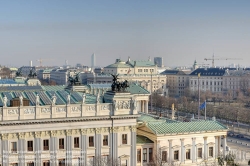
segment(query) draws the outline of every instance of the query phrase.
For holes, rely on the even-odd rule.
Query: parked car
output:
[[[236,135],[235,134],[231,132],[230,131],[227,135],[232,137]]]
[[[244,135],[240,134],[239,134],[235,137],[240,138],[244,138]]]

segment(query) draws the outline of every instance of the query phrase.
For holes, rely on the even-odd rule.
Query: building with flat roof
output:
[[[163,57],[154,57],[154,62],[157,66],[158,67],[164,67],[163,62]]]

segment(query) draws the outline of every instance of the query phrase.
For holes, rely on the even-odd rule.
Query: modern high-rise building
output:
[[[157,64],[158,67],[164,67],[163,62],[163,57],[154,57],[154,63]]]
[[[92,67],[96,66],[96,60],[94,52],[91,57],[91,67],[94,68]]]

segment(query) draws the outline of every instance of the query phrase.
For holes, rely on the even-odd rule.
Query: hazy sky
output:
[[[16,66],[28,65],[31,59],[34,65],[38,65],[37,59],[46,59],[43,64],[48,65],[63,65],[66,59],[72,65],[79,63],[90,66],[91,54],[95,52],[97,59],[97,65],[104,66],[113,63],[117,57],[126,60],[129,56],[133,59],[142,60],[150,57],[163,56],[165,66],[184,65],[191,65],[195,59],[200,63],[202,62],[211,64],[211,61],[204,62],[204,58],[208,58],[212,57],[213,51],[216,57],[243,58],[234,62],[246,66],[250,66],[250,0],[181,0],[165,1],[130,0],[27,0],[2,0],[0,3],[0,52],[1,60],[0,64]],[[227,61],[215,61],[215,65],[227,65],[233,63],[233,60]]]

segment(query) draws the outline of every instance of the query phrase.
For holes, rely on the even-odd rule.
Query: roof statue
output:
[[[69,93],[67,96],[67,102],[68,106],[70,103],[70,99],[71,97]]]
[[[32,68],[30,71],[30,74],[27,76],[30,78],[35,78],[37,75],[35,71],[34,72]]]
[[[80,75],[79,77],[80,72],[78,73],[74,76],[73,77],[71,76],[70,75],[68,80],[70,84],[68,85],[72,86],[75,85],[73,86],[80,85],[81,85],[80,79]]]
[[[20,106],[23,106],[23,96],[21,96],[23,95],[19,96],[20,104]]]
[[[2,106],[6,107],[7,106],[7,102],[8,100],[6,96],[6,94],[3,98],[3,103],[4,105]]]
[[[22,76],[22,72],[19,68],[18,71],[16,73],[16,77],[21,77]]]
[[[112,90],[112,91],[121,92],[125,92],[127,87],[129,87],[128,81],[126,80],[122,82],[119,82],[118,79],[119,79],[118,76],[120,74],[116,75],[111,74],[113,77],[113,82],[111,86]]]
[[[36,105],[40,105],[40,99],[38,93],[36,96]]]
[[[56,98],[55,93],[52,97],[52,105],[55,105],[56,103],[57,96]]]

